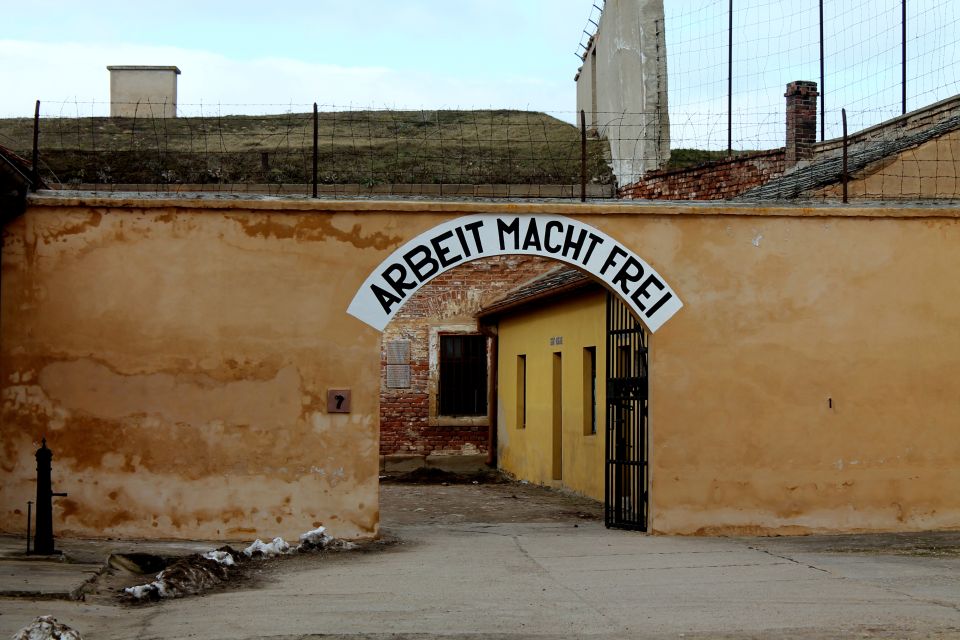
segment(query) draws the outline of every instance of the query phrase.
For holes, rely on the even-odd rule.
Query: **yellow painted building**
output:
[[[648,335],[623,303],[587,275],[571,267],[560,267],[516,288],[480,312],[479,317],[487,333],[496,335],[499,378],[497,386],[497,467],[519,479],[579,493],[605,503],[607,524],[647,530],[649,511]]]
[[[598,500],[604,500],[603,462],[604,458],[605,344],[604,308],[606,292],[582,275],[581,288],[541,303],[500,311],[503,315],[486,317],[496,322],[498,339],[498,459],[500,468],[521,479],[544,485],[567,488]]]

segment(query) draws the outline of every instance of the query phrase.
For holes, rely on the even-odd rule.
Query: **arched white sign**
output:
[[[368,277],[351,302],[347,312],[381,332],[404,302],[431,279],[460,264],[484,257],[511,254],[538,255],[570,264],[591,274],[621,296],[652,333],[683,306],[678,296],[649,264],[618,242],[595,228],[573,219],[550,215],[481,215],[461,217],[441,224],[418,236],[395,251]]]

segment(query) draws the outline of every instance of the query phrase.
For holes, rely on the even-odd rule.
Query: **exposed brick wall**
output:
[[[517,285],[555,266],[557,262],[531,256],[500,256],[477,260],[457,267],[433,279],[407,301],[383,332],[381,346],[380,453],[386,455],[397,453],[486,453],[488,446],[488,426],[431,426],[429,394],[431,383],[429,348],[430,325],[459,324],[477,326],[473,314],[482,306]],[[387,343],[394,340],[410,340],[411,387],[402,389],[388,388],[386,379]]]
[[[786,130],[785,163],[786,168],[792,167],[801,160],[808,160],[813,157],[816,140],[817,116],[817,83],[810,81],[796,81],[788,84],[786,88]]]
[[[618,195],[622,198],[631,199],[693,200],[715,200],[732,198],[783,173],[785,153],[783,149],[738,156],[732,159],[704,164],[684,169],[670,170],[658,170],[649,172],[638,182],[621,188]]]

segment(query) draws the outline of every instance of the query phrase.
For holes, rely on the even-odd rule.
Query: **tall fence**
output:
[[[136,117],[104,118],[108,103],[42,102],[38,117],[0,119],[0,144],[29,159],[36,153],[39,176],[51,187],[102,190],[286,193],[353,197],[367,195],[576,198],[636,197],[665,199],[798,198],[839,197],[836,184],[847,184],[847,197],[881,199],[957,199],[960,150],[960,1],[946,0],[666,0],[663,27],[666,49],[670,160],[639,177],[619,181],[611,167],[637,160],[623,155],[656,146],[636,144],[648,133],[628,124],[647,114],[622,112],[601,114],[603,140],[581,125],[581,114],[567,107],[545,113],[511,110],[367,110],[324,105],[178,104],[176,118],[157,116],[170,110],[135,104]],[[818,98],[811,151],[794,167],[786,147],[785,86],[794,80],[817,82]],[[603,2],[594,3],[579,53],[602,21]]]
[[[853,133],[960,93],[960,56],[957,45],[960,32],[960,3],[953,0],[663,0],[670,132],[673,147],[718,150],[759,150],[783,146],[783,94],[786,83],[798,80],[817,81],[820,94],[820,141],[841,137],[843,108],[847,110],[849,131]],[[598,0],[591,8],[577,51],[582,56],[601,21],[604,3]]]
[[[617,184],[611,148],[628,149],[630,145],[613,145],[563,120],[541,113],[517,111],[312,111],[257,116],[208,113],[170,118],[148,116],[123,118],[66,116],[59,107],[54,114],[41,108],[38,118],[0,119],[0,144],[27,159],[32,158],[35,127],[38,176],[50,188],[104,191],[167,192],[215,192],[313,195],[339,197],[376,196],[595,198],[625,197],[682,200],[751,198],[784,200],[840,197],[839,185],[850,182],[849,198],[911,200],[960,199],[960,101],[959,96],[843,137],[814,144],[796,168],[787,163],[782,133],[761,151],[674,148],[669,162],[631,184]],[[617,127],[609,127],[605,135],[617,141]]]
[[[592,138],[583,149],[580,131],[571,124],[545,114],[521,111],[410,111],[376,110],[312,111],[312,105],[293,105],[294,111],[280,114],[226,115],[220,109],[181,104],[180,117],[167,118],[150,115],[163,110],[141,109],[145,115],[134,117],[83,117],[97,105],[75,103],[67,108],[41,106],[38,120],[40,176],[49,186],[90,189],[239,191],[273,193],[310,193],[314,189],[326,195],[356,195],[360,194],[579,197],[585,167],[590,197],[610,197],[615,192],[603,142]],[[0,120],[0,144],[30,158],[34,121],[25,118]]]

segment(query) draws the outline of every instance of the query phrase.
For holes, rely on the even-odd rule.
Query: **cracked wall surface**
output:
[[[466,214],[551,213],[579,218],[621,242],[670,279],[686,306],[650,338],[651,527],[657,532],[711,534],[960,528],[960,442],[957,438],[960,350],[960,213],[952,207],[787,207],[540,203],[465,203],[115,198],[50,195],[32,198],[27,213],[4,225],[0,306],[0,529],[24,532],[26,501],[35,499],[35,452],[44,436],[53,452],[53,487],[70,495],[55,499],[54,524],[57,535],[128,537],[241,539],[279,535],[289,538],[321,523],[342,538],[378,533],[378,441],[381,335],[345,312],[365,278],[399,245],[442,222]],[[328,389],[351,389],[352,413],[327,414]]]
[[[376,399],[378,372],[375,334],[342,313],[352,293],[341,286],[346,273],[364,277],[354,258],[355,251],[391,247],[402,236],[389,228],[361,231],[356,215],[304,216],[253,212],[80,207],[34,208],[4,229],[3,265],[2,456],[2,521],[7,532],[24,528],[26,500],[35,500],[35,451],[44,436],[53,452],[53,488],[70,494],[55,500],[57,534],[205,538],[292,537],[321,524],[342,537],[375,536],[378,524]],[[355,407],[351,414],[326,414],[327,388],[352,388]]]

